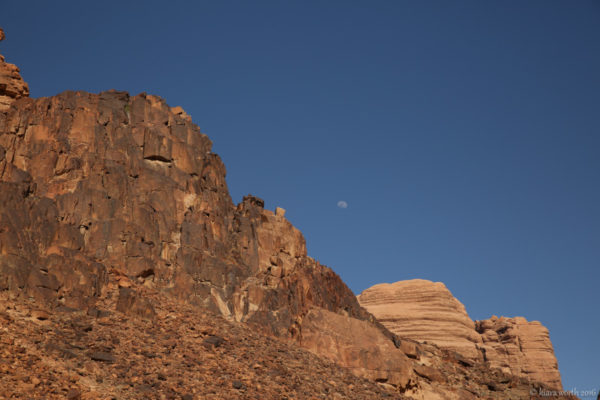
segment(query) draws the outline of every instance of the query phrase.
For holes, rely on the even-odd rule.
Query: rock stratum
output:
[[[391,284],[379,284],[365,290],[358,297],[359,303],[377,318],[387,328],[398,335],[423,342],[431,342],[443,348],[453,350],[471,359],[479,358],[480,353],[476,346],[483,341],[475,329],[475,324],[469,317],[463,304],[459,302],[441,282],[434,283],[429,281],[418,280],[401,281]]]
[[[549,387],[560,389],[562,388],[561,378],[557,362],[547,328],[537,321],[528,322],[524,317],[507,318],[503,317],[494,317],[486,320],[476,321],[476,329],[481,335],[483,342],[481,349],[485,359],[493,368],[497,368],[514,375],[526,377],[531,380],[545,383]]]
[[[143,93],[136,96],[113,90],[97,94],[68,91],[52,97],[31,99],[17,68],[3,61],[0,65],[0,342],[0,398],[150,398],[171,399],[238,398],[339,399],[404,398],[423,399],[530,398],[531,392],[550,388],[510,369],[504,364],[474,360],[434,344],[423,343],[394,334],[365,309],[335,272],[307,255],[304,236],[286,219],[284,209],[266,210],[262,199],[249,195],[234,205],[225,182],[226,169],[219,156],[211,151],[212,142],[180,107],[171,107],[161,98]],[[490,341],[503,334],[502,321],[479,328]],[[500,354],[504,348],[489,346]]]
[[[433,343],[441,348],[454,351],[471,360],[486,363],[492,368],[497,368],[509,374],[520,376],[532,381],[540,382],[558,391],[562,390],[560,374],[548,330],[537,321],[529,322],[521,317],[512,318],[496,317],[487,320],[475,321],[470,319],[463,304],[455,298],[443,283],[416,279],[388,284],[379,284],[365,290],[358,297],[359,303],[375,316],[382,324],[395,334],[421,342]]]

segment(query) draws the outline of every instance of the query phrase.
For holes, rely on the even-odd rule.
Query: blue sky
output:
[[[306,236],[310,255],[335,269],[356,294],[376,283],[418,278],[443,281],[476,320],[494,315],[519,316],[540,321],[549,328],[566,389],[600,389],[599,299],[600,231],[600,3],[596,1],[395,1],[298,1],[140,2],[5,2],[0,13],[0,23],[7,35],[0,52],[20,67],[34,97],[53,95],[68,89],[96,92],[113,88],[162,95],[171,106],[181,105],[210,138],[227,166],[229,187],[235,202],[249,192],[265,199],[267,208],[286,207],[288,217]],[[345,200],[347,209],[336,206]]]

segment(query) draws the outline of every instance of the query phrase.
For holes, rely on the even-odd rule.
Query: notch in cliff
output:
[[[16,65],[5,62],[5,58],[0,54],[0,112],[7,110],[14,101],[20,98],[27,97],[29,96],[29,88],[20,75],[20,70]],[[0,42],[5,39],[4,31],[0,27]]]

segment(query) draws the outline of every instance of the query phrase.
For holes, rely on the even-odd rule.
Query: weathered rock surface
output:
[[[370,312],[385,326],[395,334],[421,342],[433,343],[443,349],[455,351],[470,360],[477,362],[484,362],[492,368],[497,368],[508,374],[523,377],[532,382],[540,382],[550,388],[560,390],[562,386],[557,363],[547,329],[538,322],[527,322],[523,317],[509,318],[494,318],[475,322],[470,319],[464,307],[442,283],[423,280],[410,280],[387,284],[379,284],[365,290],[358,297],[359,303]]]
[[[114,270],[130,280],[138,280],[171,292],[177,297],[219,312],[228,318],[259,323],[269,332],[281,335],[299,335],[296,319],[314,305],[364,319],[370,317],[335,273],[307,256],[304,238],[284,217],[264,209],[262,200],[248,195],[237,207],[231,201],[225,181],[225,168],[217,155],[210,152],[211,142],[190,120],[175,112],[158,97],[143,94],[132,98],[126,93],[111,91],[96,95],[79,92],[66,92],[52,98],[21,99],[0,118],[0,183],[27,185],[12,202],[18,210],[23,202],[40,203],[52,211],[47,232],[37,232],[38,221],[31,227],[25,226],[26,220],[12,218],[10,229],[5,229],[4,254],[29,259],[27,267],[19,269],[21,275],[28,275],[32,265],[39,264],[38,259],[76,256],[104,271]],[[74,304],[90,300],[86,292],[75,299],[60,293],[51,286],[47,301]],[[7,202],[3,208],[7,219],[15,212]],[[44,278],[63,282],[51,270]],[[30,228],[30,234],[22,237],[13,234]],[[69,273],[82,273],[80,266],[72,266]],[[23,251],[26,241],[32,242],[30,251]]]
[[[561,378],[548,330],[538,321],[528,322],[525,318],[519,317],[511,318],[499,317],[493,317],[487,320],[476,321],[476,328],[483,338],[485,355],[486,359],[492,367],[499,368],[505,372],[519,376],[526,376],[533,381],[545,383],[548,387],[561,390],[562,386]]]
[[[23,80],[19,72],[19,68],[13,64],[6,63],[4,57],[0,54],[0,112],[6,111],[15,100],[29,95],[29,89],[27,84]],[[0,41],[5,39],[4,31],[0,28]]]
[[[373,381],[384,382],[406,389],[416,385],[412,364],[405,353],[400,350],[379,330],[367,322],[352,318],[348,318],[322,309],[313,309],[304,318],[303,326],[307,328],[302,338],[302,345],[317,354],[334,361],[338,361],[359,376],[367,378]]]
[[[416,279],[407,281],[401,281],[391,284],[379,284],[365,290],[358,297],[359,302],[392,332],[400,336],[424,342],[431,342],[443,348],[454,350],[467,357],[477,359],[480,355],[477,345],[482,343],[481,337],[475,330],[475,324],[469,317],[463,304],[459,302],[441,282],[432,282],[425,280]]]
[[[34,298],[42,304],[52,306],[60,304],[78,308],[87,308],[93,305],[107,279],[107,271],[103,265],[78,252],[80,244],[78,230],[58,224],[58,212],[56,206],[50,199],[31,196],[34,185],[26,172],[5,164],[3,178],[9,182],[0,182],[0,290],[20,291],[23,295]],[[64,245],[59,248],[53,245],[58,242]],[[4,163],[0,160],[0,172]]]

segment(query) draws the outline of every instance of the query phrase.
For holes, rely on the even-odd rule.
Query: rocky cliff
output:
[[[203,314],[208,311],[229,321],[305,348],[397,394],[420,398],[477,398],[502,393],[517,398],[528,398],[532,383],[500,369],[492,369],[432,345],[423,345],[394,335],[365,310],[336,273],[308,256],[303,236],[286,218],[284,209],[266,210],[262,199],[248,195],[238,204],[232,203],[225,180],[226,169],[219,157],[211,151],[212,142],[180,107],[171,107],[161,98],[143,93],[136,96],[114,90],[97,94],[68,91],[49,98],[31,99],[16,69],[2,64],[2,70],[12,71],[0,87],[6,100],[0,112],[0,292],[11,294],[3,304],[7,310],[20,309],[33,300],[32,312],[6,317],[35,329],[40,315],[59,342],[68,339],[70,318],[52,317],[59,310],[78,310],[101,324],[109,324],[116,333],[130,329],[139,333],[146,328],[131,321],[150,321],[167,326],[166,318],[176,318],[191,306]],[[95,363],[113,360],[114,352],[125,358],[128,347],[108,343],[99,349],[105,359],[92,359]],[[88,362],[98,381],[105,372],[120,386],[128,378],[116,369],[98,369]],[[82,391],[94,392],[98,386],[88,379],[71,377]],[[183,353],[163,354],[166,365],[179,365]],[[308,398],[314,394],[300,394],[298,382],[288,383],[296,398]],[[56,364],[56,354],[38,349],[39,357]],[[81,343],[68,354],[84,364]],[[101,319],[115,311],[123,315],[108,322]],[[148,352],[157,352],[164,343],[155,341]],[[30,389],[39,394],[48,387],[37,385]],[[243,342],[246,334],[238,333],[231,340]],[[181,331],[193,331],[194,322],[189,322]],[[266,351],[257,352],[256,357],[271,357]],[[195,361],[184,364],[195,372]],[[173,301],[168,313],[162,304]],[[15,366],[26,370],[27,360]],[[8,332],[19,340],[18,332],[24,329]],[[82,332],[75,331],[71,334],[81,339]]]
[[[512,318],[496,318],[475,322],[470,319],[463,305],[450,293],[443,283],[417,279],[389,284],[379,284],[365,290],[358,297],[359,302],[392,332],[402,337],[407,337],[420,342],[430,342],[442,348],[454,351],[471,360],[486,363],[491,368],[497,368],[509,374],[520,376],[535,382],[540,382],[555,390],[562,390],[561,379],[548,330],[537,321],[529,322],[522,317]]]
[[[523,317],[507,318],[503,317],[499,318],[493,317],[489,319],[476,322],[476,329],[481,335],[484,344],[481,348],[485,359],[494,368],[499,368],[508,373],[520,376],[524,376],[534,381],[542,382],[552,388],[562,389],[561,378],[548,330],[538,321],[529,322]]]
[[[210,152],[211,143],[181,110],[169,108],[159,97],[143,95],[132,97],[122,92],[106,92],[99,95],[77,92],[66,92],[52,98],[32,99],[23,97],[0,118],[1,180],[12,211],[4,215],[2,252],[15,260],[4,264],[6,288],[22,287],[44,301],[78,307],[93,301],[87,292],[60,282],[79,282],[84,278],[94,280],[99,295],[108,272],[167,291],[191,303],[201,305],[236,320],[260,322],[270,333],[295,335],[295,318],[312,305],[345,310],[349,316],[369,318],[336,274],[308,257],[302,236],[283,216],[264,209],[262,200],[249,196],[237,206],[231,202],[225,182],[225,168],[217,155]],[[57,269],[74,256],[82,262],[61,273],[72,275],[57,277]],[[33,210],[39,211],[48,222],[27,221]],[[19,185],[21,192],[7,189]],[[15,199],[23,190],[26,198]]]

